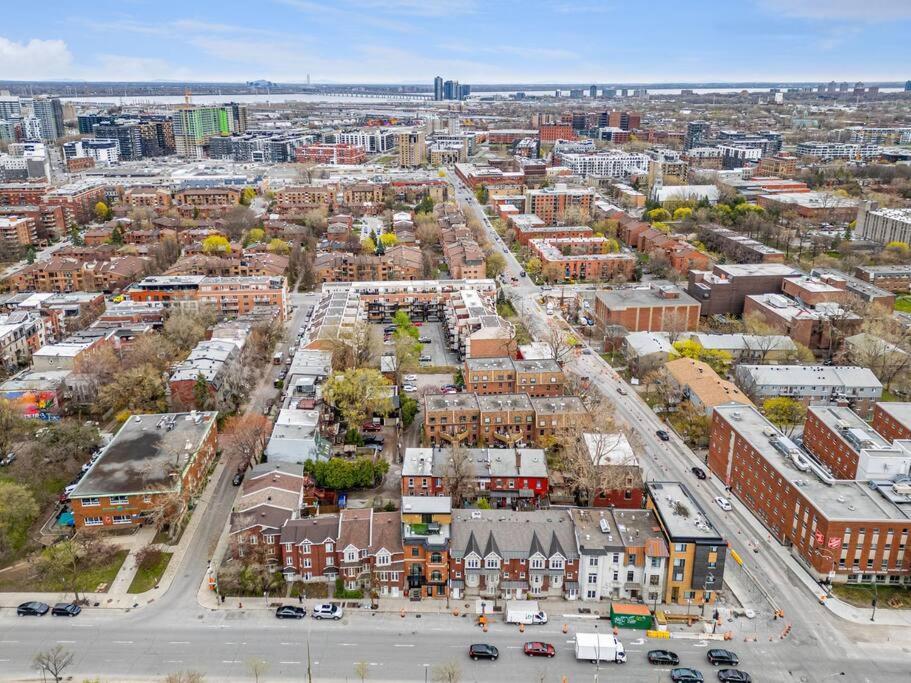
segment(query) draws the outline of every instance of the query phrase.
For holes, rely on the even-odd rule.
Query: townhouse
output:
[[[11,290],[20,292],[29,291],[68,293],[78,291],[98,291],[111,292],[125,287],[146,271],[150,264],[149,258],[134,256],[124,256],[102,261],[95,260],[83,261],[82,259],[55,255],[46,261],[36,262],[26,266],[7,278],[6,282]]]
[[[728,257],[731,261],[742,264],[763,263],[784,263],[784,252],[767,246],[760,242],[723,226],[713,224],[699,225],[696,231],[701,242],[710,249],[721,253]]]
[[[348,591],[360,589],[384,597],[400,597],[403,591],[404,563],[401,516],[398,512],[374,512],[373,508],[363,509],[345,509],[340,514],[337,546],[339,575]]]
[[[248,314],[264,309],[275,309],[283,320],[287,312],[288,300],[287,283],[284,277],[253,276],[249,277],[209,277],[198,275],[169,275],[165,276],[150,276],[132,284],[126,293],[132,301],[142,302],[146,301],[161,302],[166,305],[191,306],[203,305],[212,306],[219,314],[234,317]]]
[[[469,448],[464,451],[464,465],[453,465],[451,448],[407,448],[403,460],[401,490],[403,496],[448,496],[453,478],[471,477],[470,491],[462,491],[462,495],[469,501],[484,497],[493,507],[502,508],[517,506],[534,508],[546,503],[549,491],[549,478],[545,454],[542,449],[517,448]]]
[[[577,396],[543,397],[532,398],[525,394],[481,395],[462,393],[435,395],[429,394],[424,397],[424,440],[430,445],[458,444],[484,446],[503,445],[510,446],[545,443],[551,438],[584,426],[590,421],[590,414]]]
[[[419,248],[405,245],[397,245],[387,249],[383,255],[365,254],[355,254],[348,252],[323,252],[318,254],[314,260],[313,267],[318,282],[348,282],[420,280],[423,275],[423,257]]]
[[[652,510],[600,510],[577,508],[568,511],[573,521],[576,549],[579,556],[579,597],[585,601],[616,600],[632,600],[654,605],[663,600],[668,567],[669,549],[660,529],[656,515]]]
[[[205,483],[208,468],[214,459],[216,448],[216,412],[175,413],[132,415],[122,426],[70,495],[76,529],[105,528],[124,528],[139,525],[154,517],[164,506],[176,504],[187,505],[192,497],[200,492]]]
[[[465,360],[463,368],[463,378],[466,392],[482,395],[525,393],[532,397],[549,396],[562,396],[565,392],[565,375],[558,362],[552,359],[542,359],[520,360],[507,357],[497,358],[469,358]]]
[[[572,516],[565,510],[518,512],[502,510],[455,510],[452,514],[452,532],[450,544],[450,586],[452,597],[456,599],[475,597],[498,599],[551,598],[577,599],[579,595],[579,554],[576,548]]]
[[[403,570],[406,581],[405,588],[410,599],[441,597],[447,596],[449,592],[449,544],[451,532],[452,511],[450,498],[442,496],[437,497],[409,496],[403,495],[401,501],[401,531],[404,554]]]

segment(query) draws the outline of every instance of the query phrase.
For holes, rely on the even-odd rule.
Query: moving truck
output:
[[[540,610],[537,601],[515,601],[508,601],[506,607],[506,623],[512,623],[529,625],[536,624],[547,624],[547,617],[546,613]]]
[[[626,663],[626,655],[622,644],[613,634],[593,633],[578,633],[575,637],[575,654],[577,660],[587,660],[593,663],[600,661]]]

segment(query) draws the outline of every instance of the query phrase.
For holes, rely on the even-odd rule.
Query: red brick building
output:
[[[618,325],[630,331],[693,331],[698,328],[700,309],[699,303],[677,287],[667,285],[663,286],[653,286],[647,289],[634,288],[600,291],[596,294],[595,315],[598,324],[605,328]]]
[[[576,136],[571,123],[547,123],[539,125],[538,134],[540,142],[545,143],[553,143],[559,140],[575,140]]]
[[[911,439],[911,403],[884,402],[875,404],[873,409],[872,426],[879,434],[890,441],[901,439]]]
[[[565,376],[559,364],[553,359],[518,360],[507,357],[499,358],[470,358],[465,361],[463,372],[466,392],[482,395],[524,393],[530,396],[560,396],[564,394]]]
[[[353,165],[365,163],[367,156],[367,152],[363,147],[344,143],[315,143],[301,146],[295,150],[295,161],[302,163],[310,163],[340,165]]]

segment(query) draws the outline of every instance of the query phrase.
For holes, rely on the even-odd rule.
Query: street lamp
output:
[[[877,584],[874,576],[874,581],[873,585],[874,591],[874,596],[871,602],[872,608],[872,612],[870,620],[871,622],[875,621],[875,616],[878,599]]]

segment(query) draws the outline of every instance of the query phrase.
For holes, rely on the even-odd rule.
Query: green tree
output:
[[[8,481],[0,481],[0,555],[23,547],[27,539],[28,529],[39,513],[40,509],[34,497],[28,488],[20,484]]]
[[[212,402],[212,396],[209,383],[203,374],[199,373],[194,384],[193,392],[194,398],[194,405],[197,410],[210,410]]]
[[[767,419],[787,436],[791,435],[796,427],[804,422],[808,410],[800,401],[787,397],[774,397],[764,400],[761,408]]]
[[[36,250],[33,245],[29,245],[26,251],[26,260],[28,264],[33,264],[36,259]]]
[[[406,334],[414,339],[418,339],[420,335],[419,329],[413,324],[408,315],[404,310],[398,310],[393,317],[393,323],[396,328],[396,332],[400,332]]]
[[[71,241],[74,246],[84,246],[84,240],[81,232],[77,225],[72,225],[69,230],[69,237]]]
[[[251,187],[246,187],[241,191],[240,204],[245,206],[249,206],[252,202],[256,195],[255,189]]]
[[[106,203],[102,201],[100,201],[95,204],[94,209],[94,213],[97,220],[101,221],[105,221],[109,220],[112,214],[110,209]]]
[[[334,457],[327,460],[310,460],[305,463],[304,468],[305,472],[312,475],[319,486],[336,490],[347,490],[355,488],[367,488],[375,486],[378,480],[388,471],[389,465],[388,461],[381,459],[374,461],[371,457],[360,456],[352,460],[339,457]]]
[[[428,194],[416,205],[415,209],[416,213],[430,214],[433,211],[434,203],[432,199]]]
[[[381,243],[383,247],[388,248],[397,245],[397,238],[395,234],[390,232],[382,233],[379,238]]]
[[[482,185],[475,191],[475,195],[479,203],[484,204],[488,203],[489,197],[489,192],[485,186]]]
[[[505,257],[500,253],[496,251],[491,251],[487,256],[485,261],[487,278],[495,278],[505,271],[507,265]]]
[[[359,427],[370,414],[387,415],[391,410],[390,383],[379,371],[371,368],[351,368],[340,372],[334,372],[325,383],[323,390],[324,400],[339,412],[342,418],[350,428]]]
[[[407,428],[412,424],[417,414],[419,406],[417,400],[407,395],[403,395],[400,399],[400,409],[403,425]]]
[[[540,275],[542,271],[542,264],[541,260],[537,257],[530,257],[525,264],[525,269],[528,275],[532,277],[536,277]]]
[[[245,233],[243,243],[244,247],[263,241],[265,237],[265,231],[261,228],[253,228]]]
[[[114,245],[121,246],[124,244],[124,235],[122,230],[119,225],[115,225],[111,232],[110,239],[110,243]]]
[[[486,498],[478,498],[476,502],[476,508],[483,510],[490,510],[491,508],[490,504]]]
[[[112,382],[100,388],[97,399],[98,412],[107,412],[118,413],[125,410],[131,413],[154,413],[165,412],[167,408],[167,385],[161,374],[151,366],[141,366],[119,373]]]
[[[662,207],[663,208],[657,208],[647,211],[645,215],[648,221],[653,223],[656,222],[665,222],[671,220],[672,216],[670,212]]]

